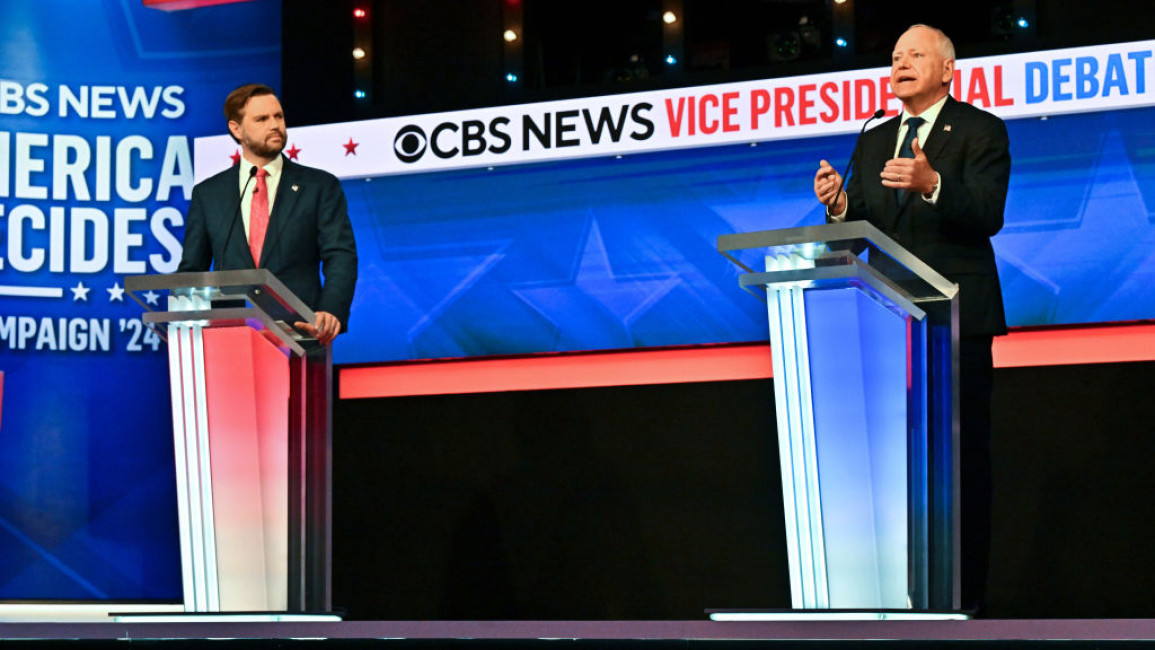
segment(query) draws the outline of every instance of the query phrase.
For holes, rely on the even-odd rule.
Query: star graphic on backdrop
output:
[[[490,274],[505,258],[512,241],[502,239],[447,244],[421,243],[390,248],[374,261],[367,263],[366,275],[381,280],[366,287],[361,299],[390,305],[381,312],[379,326],[393,334],[376,338],[370,347],[383,358],[423,358],[477,354],[487,349],[475,334],[459,332],[454,314],[461,306],[459,301],[493,280]]]
[[[73,301],[87,301],[90,288],[84,286],[83,282],[78,282],[77,286],[70,288],[73,294]]]
[[[123,302],[123,297],[125,290],[120,286],[118,281],[110,288],[106,288],[110,295],[109,300],[112,302]]]
[[[1009,223],[995,240],[996,253],[1005,267],[1000,269],[1003,286],[1030,287],[1041,296],[1039,312],[1054,322],[1086,322],[1140,318],[1144,315],[1129,310],[1129,305],[1142,305],[1150,291],[1150,274],[1145,271],[1155,266],[1155,230],[1151,227],[1148,215],[1153,210],[1147,205],[1136,171],[1129,162],[1123,133],[1113,130],[1100,140],[1095,163],[1085,176],[1067,181],[1079,184],[1076,194],[1083,198],[1065,219],[1046,212],[1032,213],[1015,205],[1016,200],[1028,206],[1034,197],[1028,192],[1035,192],[1042,196],[1053,190],[1036,185],[1008,201],[1007,214],[1026,214],[1019,223]],[[1023,161],[1027,170],[1050,164],[1049,159],[1029,160]],[[1096,290],[1082,290],[1080,277],[1096,278]],[[1049,231],[1042,245],[1038,236],[1045,231]]]
[[[356,156],[356,149],[359,145],[359,143],[355,143],[351,137],[350,137],[349,141],[342,145],[345,149],[345,155],[347,156],[351,154]]]
[[[294,142],[289,148],[285,150],[291,160],[297,160],[301,149],[297,147]]]
[[[159,294],[157,294],[151,290],[144,294],[143,294],[145,299],[148,304],[154,305],[158,305]]]
[[[606,347],[605,336],[614,339],[613,344],[625,347],[634,345],[632,327],[637,321],[682,281],[676,272],[633,275],[615,273],[596,218],[591,215],[583,248],[569,280],[560,282],[532,283],[513,289],[519,297],[553,324],[557,331],[559,350],[584,349],[591,346]],[[597,341],[587,340],[590,336],[596,337]]]
[[[240,150],[236,150],[229,156],[233,165],[239,164],[241,157]]]

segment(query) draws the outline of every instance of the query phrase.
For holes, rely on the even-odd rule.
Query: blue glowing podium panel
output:
[[[870,224],[855,222],[720,236],[717,249],[740,267],[739,285],[766,302],[770,333],[792,599],[794,609],[947,610],[959,609],[957,521],[957,402],[958,288]]]

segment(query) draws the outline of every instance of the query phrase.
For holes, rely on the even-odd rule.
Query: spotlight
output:
[[[511,43],[517,41],[519,37],[516,31],[508,29],[503,32],[503,37],[506,42]]]
[[[1017,21],[1017,26],[1024,29],[1029,27],[1029,21],[1024,17],[1020,17]]]
[[[367,14],[366,10],[362,8],[354,8],[353,14],[356,19],[362,19],[366,18]]]
[[[355,60],[361,60],[365,58],[366,54],[365,49],[358,47],[352,51],[352,55]]]
[[[798,32],[779,32],[770,36],[769,43],[769,57],[772,62],[794,61],[801,58],[802,50],[802,38]]]
[[[836,39],[835,43],[838,47],[843,48],[847,47],[848,46],[848,42],[843,38],[840,37]]]
[[[665,62],[670,65],[674,65],[677,63],[677,59],[672,55],[667,55],[666,59],[665,57]]]
[[[662,19],[664,23],[668,25],[677,22],[678,18],[676,14],[672,11],[667,11],[662,14]]]
[[[354,97],[357,99],[364,99],[366,96],[366,92],[362,90],[358,89],[354,91]]]
[[[519,78],[516,74],[512,73],[508,73],[505,77],[506,81],[512,83],[517,82]]]

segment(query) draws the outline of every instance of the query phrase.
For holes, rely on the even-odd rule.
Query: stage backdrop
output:
[[[193,183],[192,137],[223,132],[222,98],[234,87],[251,79],[280,84],[280,2],[266,0],[169,12],[144,7],[141,0],[6,0],[0,4],[0,373],[0,600],[179,600],[181,593],[165,346],[140,325],[141,308],[122,292],[125,275],[173,272],[179,260],[184,218]]]
[[[737,287],[737,269],[715,250],[721,234],[819,224],[824,218],[810,188],[820,158],[843,168],[863,120],[880,107],[895,116],[901,106],[889,92],[887,68],[864,70],[328,125],[290,130],[288,154],[303,163],[324,167],[343,177],[358,241],[361,275],[348,334],[337,340],[336,361],[343,363],[755,341],[767,339],[764,306]],[[1010,134],[1013,166],[1004,230],[994,239],[1011,326],[1027,326],[1137,320],[1155,317],[1155,225],[1151,208],[1155,192],[1155,40],[961,60],[951,89],[955,96],[1006,118]],[[197,176],[206,176],[228,164],[236,146],[225,137],[196,140]]]

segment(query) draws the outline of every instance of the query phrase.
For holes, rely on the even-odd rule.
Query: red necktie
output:
[[[260,258],[269,220],[269,200],[266,179],[268,172],[263,168],[257,168],[256,183],[253,193],[250,212],[249,237],[249,244],[255,266],[260,266]]]

